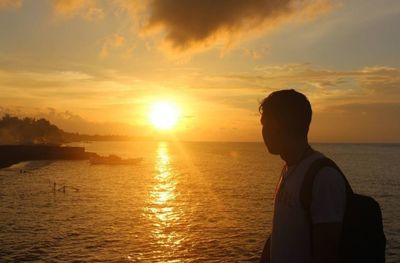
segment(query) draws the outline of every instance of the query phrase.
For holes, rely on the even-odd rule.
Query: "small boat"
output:
[[[110,155],[108,156],[92,156],[89,160],[91,165],[102,165],[100,164],[107,165],[134,165],[139,164],[142,160],[144,158],[133,158],[123,159],[118,156],[114,155]]]

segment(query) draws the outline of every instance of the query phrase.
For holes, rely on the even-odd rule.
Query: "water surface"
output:
[[[40,260],[62,262],[75,260],[103,262],[257,262],[265,239],[271,229],[271,223],[274,193],[282,163],[278,157],[269,155],[261,143],[187,143],[145,142],[103,142],[86,144],[87,150],[103,154],[117,154],[124,157],[144,157],[143,164],[136,166],[121,166],[91,165],[86,161],[60,161],[49,163],[37,162],[23,163],[6,170],[0,170],[0,261]],[[399,197],[400,145],[336,144],[316,144],[315,148],[334,158],[343,169],[356,192],[373,196],[382,206],[385,230],[388,240],[387,252],[388,262],[396,262],[400,257],[400,225],[397,220],[400,216]],[[66,185],[66,191],[53,191],[55,181],[57,189]],[[20,169],[25,169],[28,173],[19,173]]]

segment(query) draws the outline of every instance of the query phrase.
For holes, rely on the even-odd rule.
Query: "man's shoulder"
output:
[[[311,211],[313,223],[322,223],[341,222],[343,218],[344,214],[346,198],[346,183],[343,175],[339,170],[331,166],[327,166],[320,169],[316,175],[315,179],[314,179],[312,196]]]
[[[306,160],[311,163],[319,159],[323,158],[327,158],[326,155],[319,151],[314,150],[314,151]]]
[[[336,184],[345,185],[345,182],[343,176],[340,171],[339,172],[336,168],[327,166],[320,169],[317,174],[315,179],[317,186],[319,182],[324,182],[328,184]]]
[[[328,165],[320,168],[317,173],[315,178],[315,182],[314,185],[319,183],[317,182],[325,182],[329,184],[334,183],[340,184],[341,185],[345,185],[344,175],[343,175],[339,169],[333,166]],[[313,159],[310,163],[310,165],[316,161],[324,158],[328,158],[326,155],[320,152],[316,151],[314,154]]]

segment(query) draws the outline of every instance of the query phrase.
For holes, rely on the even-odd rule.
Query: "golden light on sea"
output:
[[[169,151],[169,147],[167,143],[161,142],[158,146],[156,155],[155,168],[154,184],[149,194],[148,205],[145,209],[145,214],[150,221],[152,226],[151,233],[154,240],[159,246],[160,251],[164,254],[160,257],[168,258],[174,255],[174,251],[181,249],[181,242],[185,239],[181,232],[174,230],[174,225],[178,224],[182,219],[183,215],[183,210],[178,207],[176,198],[177,199],[179,195],[176,188],[178,183],[175,172],[171,166],[171,159]],[[166,263],[171,261],[162,261]],[[180,262],[179,260],[175,262]]]

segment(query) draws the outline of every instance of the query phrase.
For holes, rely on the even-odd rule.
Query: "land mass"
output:
[[[35,145],[39,144],[50,145],[59,145],[72,142],[91,141],[121,141],[144,140],[150,140],[153,138],[141,136],[111,135],[84,134],[68,132],[61,129],[47,120],[43,118],[38,119],[25,117],[24,119],[6,114],[0,120],[0,145]]]
[[[77,147],[61,146],[67,143],[85,141],[125,141],[143,139],[150,139],[150,138],[130,136],[110,135],[91,135],[67,132],[62,130],[45,119],[25,118],[20,118],[6,114],[0,120],[0,169],[8,167],[19,162],[37,160],[87,160],[95,158],[99,159],[100,156],[92,152],[86,152],[84,147]]]

